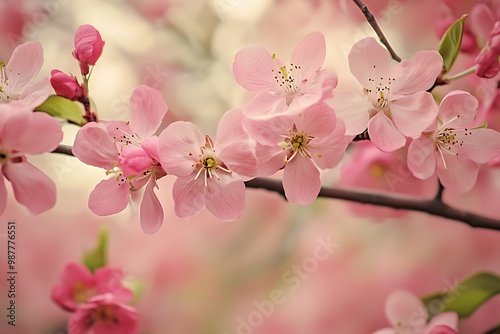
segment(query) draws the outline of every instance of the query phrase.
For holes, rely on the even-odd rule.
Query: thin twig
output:
[[[367,204],[390,207],[396,209],[400,209],[424,212],[429,214],[463,222],[473,227],[485,228],[495,230],[500,230],[500,221],[456,209],[446,204],[441,201],[442,188],[441,187],[435,199],[422,201],[418,200],[398,198],[391,196],[376,194],[365,193],[358,191],[331,188],[323,187],[319,193],[319,197],[338,199]],[[255,178],[255,179],[245,182],[247,187],[251,188],[264,189],[279,193],[284,197],[284,190],[280,180],[265,178]],[[51,153],[63,154],[73,156],[72,147],[65,145],[61,145]]]
[[[352,0],[361,10],[365,17],[367,21],[373,29],[379,38],[381,42],[387,49],[391,55],[392,58],[398,62],[401,62],[402,59],[399,57],[388,41],[377,22],[374,16],[363,2],[359,0]]]

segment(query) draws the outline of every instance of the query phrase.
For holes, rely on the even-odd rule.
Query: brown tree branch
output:
[[[500,231],[500,221],[456,209],[442,202],[441,198],[442,188],[437,197],[431,200],[418,200],[398,198],[391,196],[379,194],[373,194],[350,190],[322,187],[318,197],[320,197],[345,200],[355,202],[380,206],[384,206],[396,209],[400,209],[424,212],[433,215],[463,222],[473,227],[491,229]],[[249,181],[245,182],[248,188],[263,189],[279,193],[284,197],[284,191],[281,180],[265,178],[256,178]],[[65,145],[60,145],[57,149],[51,152],[73,156],[72,147]]]
[[[379,38],[381,43],[385,46],[391,55],[392,58],[398,62],[401,62],[401,59],[392,47],[382,31],[376,20],[374,16],[363,2],[359,0],[352,0],[361,10],[367,21],[373,29]]]

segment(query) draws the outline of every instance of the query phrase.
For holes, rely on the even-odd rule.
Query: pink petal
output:
[[[94,287],[94,282],[92,274],[87,267],[79,263],[68,263],[61,275],[59,284],[53,287],[51,293],[51,297],[53,301],[66,310],[72,312],[76,310],[80,301],[75,300],[74,291],[75,287],[79,286],[83,289],[89,289],[90,292]]]
[[[143,198],[141,203],[140,212],[140,216],[141,226],[144,233],[148,234],[152,234],[156,233],[163,223],[164,218],[164,214],[162,206],[155,193],[154,194],[154,189],[157,185],[153,176],[150,181],[145,188]]]
[[[251,139],[247,132],[243,128],[242,122],[244,117],[243,113],[241,109],[234,109],[225,113],[219,123],[217,130],[217,135],[215,141],[215,145],[218,155],[230,169],[241,175],[250,177],[255,176],[256,172],[257,161],[255,155],[255,149],[256,143],[254,139]]]
[[[45,78],[35,83],[30,85],[29,85],[23,90],[18,101],[30,107],[30,109],[34,109],[39,106],[50,96],[52,91],[50,83],[48,78]]]
[[[193,171],[193,164],[198,163],[198,156],[200,153],[200,148],[204,146],[205,140],[199,129],[193,124],[189,122],[179,121],[170,124],[167,128],[163,130],[159,137],[158,146],[161,164],[164,170],[169,174],[180,176],[185,176],[190,175]]]
[[[77,158],[86,164],[107,169],[108,170],[113,169],[118,156],[118,149],[113,143],[113,138],[111,138],[104,124],[92,122],[82,127],[77,133],[72,151]]]
[[[101,181],[90,194],[88,204],[91,211],[96,215],[103,216],[111,215],[122,211],[127,207],[130,196],[130,188],[128,183],[119,183],[114,176],[109,179]]]
[[[130,99],[131,114],[130,123],[130,127],[132,131],[140,136],[140,138],[145,139],[153,135],[157,130],[161,124],[163,118],[167,111],[167,107],[160,92],[155,89],[142,85],[135,88]]]
[[[420,299],[409,292],[401,289],[390,294],[386,301],[385,307],[385,311],[387,318],[392,325],[397,328],[398,324],[409,325],[414,327],[415,332],[421,332],[425,327],[428,317],[427,311]]]
[[[434,122],[436,122],[438,112],[438,108],[431,94],[427,92],[417,92],[417,93],[399,98],[390,104],[390,108],[393,122],[397,129],[405,136],[413,138],[417,138]]]
[[[27,207],[32,214],[38,214],[52,208],[56,202],[56,188],[54,182],[46,175],[36,167],[27,162],[21,162],[19,163],[8,163],[3,166],[3,171],[8,180],[11,182],[17,202]]]
[[[257,167],[256,176],[267,176],[275,174],[279,170],[283,168],[286,156],[286,151],[284,151],[277,145],[267,145],[257,144],[256,149],[257,162]]]
[[[321,169],[327,169],[335,167],[340,162],[347,147],[352,140],[351,136],[345,136],[345,127],[342,120],[338,119],[334,130],[328,135],[324,137],[312,140],[308,151],[313,155],[312,158],[317,167]]]
[[[297,71],[301,72],[300,79],[308,79],[317,71],[318,71],[323,64],[326,56],[326,44],[324,35],[320,32],[312,32],[303,37],[302,39],[292,52],[291,58],[291,64],[302,67]],[[294,76],[296,70],[294,68]]]
[[[290,129],[292,129],[294,122],[298,117],[297,115],[281,115],[265,120],[260,119],[244,118],[243,121],[243,127],[249,134],[249,135],[259,143],[265,145],[275,145],[283,140],[283,135],[288,135]]]
[[[205,187],[203,177],[202,175],[195,180],[195,173],[184,177],[178,177],[173,186],[172,194],[174,201],[174,210],[177,216],[181,218],[184,218],[192,215],[199,211],[205,204]]]
[[[477,3],[472,9],[469,17],[471,30],[480,38],[480,43],[486,43],[491,32],[494,26],[495,21],[495,17],[492,11],[486,4],[482,3]]]
[[[402,147],[406,144],[406,139],[396,128],[390,119],[387,118],[383,112],[380,112],[370,120],[368,124],[368,130],[372,143],[379,149],[384,152],[391,152],[396,150]]]
[[[3,173],[4,172],[0,173],[0,215],[3,213],[6,207],[7,201],[7,193],[4,181],[4,177]],[[0,168],[0,172],[2,170],[1,166]]]
[[[284,171],[282,180],[286,198],[291,203],[301,205],[310,205],[317,197],[321,187],[320,174],[318,169],[310,158],[304,157],[298,155],[286,164]]]
[[[129,125],[129,122],[123,121],[100,121],[100,123],[104,125],[109,135],[115,142],[125,144],[130,139],[126,138],[123,138],[123,136],[130,137],[133,133]]]
[[[397,334],[399,333],[395,330],[397,329],[391,328],[383,328],[385,329],[381,329],[374,332],[371,334]]]
[[[396,79],[391,86],[392,96],[413,94],[420,91],[424,91],[432,87],[438,75],[442,72],[443,62],[441,55],[436,51],[418,51],[408,60],[404,60],[393,67],[391,71],[391,77]]]
[[[365,88],[373,86],[373,83],[368,80],[381,77],[386,77],[390,69],[391,57],[388,51],[383,47],[372,37],[367,37],[354,44],[348,56],[350,71]]]
[[[446,95],[440,103],[438,117],[441,122],[447,124],[446,127],[453,128],[463,128],[472,124],[476,115],[476,111],[478,106],[478,102],[476,98],[467,92],[463,91],[455,90]]]
[[[459,319],[457,313],[453,312],[445,312],[439,314],[432,318],[428,324],[428,330],[423,334],[452,334],[457,333],[456,329],[458,328],[458,323]],[[439,329],[438,327],[443,327]],[[444,327],[449,327],[447,328],[442,328]],[[440,331],[437,330],[440,329]]]
[[[261,92],[251,100],[247,106],[245,106],[244,111],[245,116],[253,118],[264,119],[268,119],[273,117],[284,113],[287,111],[286,96],[284,95],[277,95],[266,92]]]
[[[300,93],[306,95],[318,95],[323,99],[329,98],[333,97],[332,90],[337,86],[338,80],[337,74],[334,71],[326,69],[321,69],[313,74],[306,84],[301,88]]]
[[[301,113],[294,117],[294,122],[299,132],[304,131],[307,135],[317,137],[323,137],[328,135],[333,132],[335,128],[337,120],[335,113],[331,107],[324,103],[318,103],[305,110]]]
[[[144,172],[149,168],[153,166],[153,162],[149,154],[145,150],[140,147],[133,146],[129,145],[123,147],[118,157],[117,162],[118,166],[123,173],[124,176],[127,177],[134,175],[138,175]]]
[[[113,296],[113,300],[117,302],[127,303],[133,298],[133,294],[131,290],[125,287],[122,282],[123,278],[123,274],[121,270],[116,268],[102,267],[95,270],[94,276],[97,290],[97,294],[111,293]]]
[[[435,140],[430,136],[424,135],[412,141],[409,146],[408,151],[407,163],[409,169],[414,176],[420,179],[427,179],[434,175],[436,168],[436,157]]]
[[[338,117],[343,120],[346,128],[346,135],[356,135],[362,133],[367,127],[369,120],[369,115],[368,111],[370,107],[370,102],[359,95],[348,91],[335,91],[334,98],[324,101],[331,106]]]
[[[466,135],[463,133],[459,133],[456,137],[456,139],[463,142],[462,146],[455,145],[458,152],[478,163],[485,163],[495,159],[495,158],[500,157],[500,133],[491,129],[483,128],[470,130]]]
[[[159,137],[157,136],[152,136],[142,141],[141,146],[142,149],[152,158],[159,162],[160,161],[158,149]]]
[[[219,173],[220,179],[214,178],[209,179],[207,190],[205,196],[207,209],[217,218],[221,220],[236,220],[243,214],[245,207],[245,186],[242,179],[235,174]]]
[[[236,53],[233,65],[233,73],[237,83],[246,89],[252,92],[259,92],[264,91],[273,92],[279,90],[279,86],[275,78],[278,74],[276,69],[283,65],[279,60],[274,60],[269,52],[265,49],[261,47],[246,47]]]
[[[11,92],[22,92],[29,83],[38,75],[43,63],[43,50],[41,44],[35,41],[31,41],[20,45],[15,49],[8,63],[5,67],[5,72],[8,78]]]
[[[469,191],[475,185],[479,168],[476,162],[473,161],[466,157],[443,153],[443,157],[446,164],[446,169],[441,158],[441,155],[438,155],[437,164],[437,170],[439,178],[443,186],[448,190],[458,193],[463,193]]]

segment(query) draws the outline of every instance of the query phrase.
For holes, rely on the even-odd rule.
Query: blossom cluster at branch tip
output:
[[[66,311],[73,313],[69,321],[68,328],[69,334],[85,334],[89,333],[100,334],[116,333],[133,334],[137,332],[137,311],[126,304],[133,298],[133,292],[122,284],[123,274],[120,269],[107,267],[97,268],[93,274],[86,266],[79,263],[68,263],[60,277],[60,283],[52,288],[51,297],[53,301]]]

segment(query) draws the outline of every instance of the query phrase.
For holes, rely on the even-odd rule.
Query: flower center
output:
[[[72,292],[72,296],[75,301],[80,304],[85,302],[91,297],[95,295],[95,290],[86,286],[81,282],[77,282],[73,287]]]
[[[308,145],[314,137],[312,136],[308,136],[303,130],[299,133],[295,124],[294,124],[292,129],[289,131],[289,135],[285,137],[284,141],[279,143],[283,150],[288,150],[290,151],[287,158],[286,157],[285,163],[288,163],[290,161],[299,153],[301,156],[311,158],[312,156],[308,149]]]
[[[13,100],[18,100],[20,96],[20,94],[11,92],[9,92],[9,83],[7,79],[7,77],[5,73],[5,65],[4,63],[0,63],[0,103],[7,103]]]
[[[205,139],[205,145],[202,147],[200,147],[200,151],[198,163],[192,166],[198,169],[198,171],[195,177],[195,181],[202,173],[204,177],[205,186],[207,186],[207,180],[215,177],[218,181],[220,178],[218,172],[219,168],[222,171],[230,174],[232,172],[224,163],[221,159],[216,156],[214,147],[213,142],[210,136],[206,134]]]
[[[373,77],[368,79],[370,85],[368,88],[364,88],[364,93],[368,98],[371,102],[373,107],[377,109],[383,109],[387,108],[390,102],[390,95],[391,85],[395,80],[395,78],[389,78],[379,77],[377,78]]]
[[[101,305],[92,310],[87,321],[87,328],[91,328],[95,323],[112,322],[110,323],[118,324],[119,323],[118,319],[115,315],[115,307],[113,306],[103,306]]]
[[[300,80],[301,74],[301,66],[290,63],[289,67],[285,66],[280,67],[272,70],[274,78],[279,85],[281,89],[281,93],[286,94],[286,101],[287,105],[290,105],[294,97],[300,93],[300,88],[306,83],[308,79]],[[276,54],[271,55],[274,61],[276,58]]]

